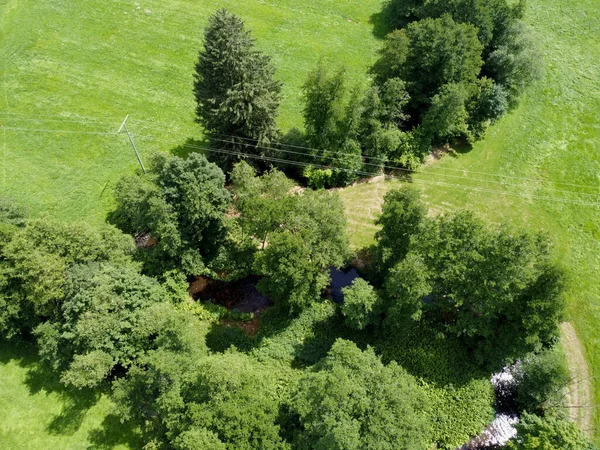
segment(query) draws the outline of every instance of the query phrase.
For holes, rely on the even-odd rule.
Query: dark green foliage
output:
[[[404,72],[404,66],[410,50],[411,43],[406,32],[402,30],[396,30],[387,35],[384,45],[380,51],[380,57],[375,63],[371,71],[375,77],[376,85],[382,85],[388,80],[395,78],[402,79]]]
[[[281,172],[275,169],[264,173],[261,177],[257,177],[253,168],[245,162],[241,162],[235,165],[231,175],[231,179],[235,196],[235,207],[240,213],[240,222],[244,235],[252,237],[264,247],[269,233],[277,229],[287,215],[291,214],[293,198],[288,195],[294,183]]]
[[[229,352],[222,355],[208,357],[193,349],[174,351],[158,349],[143,359],[143,366],[132,368],[129,378],[118,382],[115,391],[115,397],[123,417],[135,421],[143,426],[147,440],[155,444],[184,449],[207,448],[200,445],[211,444],[208,448],[249,449],[260,448],[271,449],[286,448],[279,435],[279,427],[276,423],[280,402],[274,392],[275,374],[248,358],[236,352]]]
[[[27,215],[25,209],[16,204],[10,200],[6,198],[0,196],[0,223],[5,224],[10,224],[17,227],[24,227],[26,224],[26,219]]]
[[[42,321],[54,315],[64,299],[66,274],[72,265],[93,262],[109,262],[120,265],[130,263],[134,248],[132,239],[110,226],[103,226],[96,229],[83,223],[68,224],[47,219],[32,220],[26,226],[11,233],[11,239],[1,248],[0,261],[0,332],[5,336],[13,336],[23,331],[29,331]]]
[[[115,194],[118,208],[110,215],[110,221],[126,232],[137,235],[142,234],[149,234],[156,244],[140,251],[142,257],[146,262],[146,271],[160,273],[167,270],[180,269],[187,274],[201,274],[205,269],[206,260],[215,256],[225,236],[225,213],[229,205],[230,195],[224,186],[225,178],[223,173],[215,164],[209,163],[203,155],[193,152],[187,159],[160,155],[155,158],[148,174],[123,177],[117,186]]]
[[[281,83],[273,78],[275,71],[270,58],[257,50],[249,31],[245,30],[244,23],[241,19],[224,9],[220,9],[209,18],[209,22],[204,32],[203,50],[200,51],[195,73],[194,92],[197,104],[196,113],[198,122],[202,124],[208,136],[212,138],[212,145],[219,148],[259,154],[265,153],[261,148],[276,140],[279,133],[276,123],[277,108],[280,102]],[[217,159],[225,170],[229,170],[231,161],[239,159],[237,156],[219,155]]]
[[[253,356],[261,362],[270,363],[274,361],[278,364],[302,366],[315,364],[326,355],[334,341],[342,334],[344,329],[342,319],[337,313],[337,309],[332,302],[313,302],[291,320],[287,309],[276,306],[264,312],[261,317],[261,328],[256,338],[260,344],[252,352]],[[353,335],[357,333],[352,330]]]
[[[313,147],[320,150],[332,150],[339,146],[339,128],[344,118],[346,89],[345,82],[345,73],[342,69],[331,75],[326,67],[324,62],[320,61],[315,69],[310,72],[307,80],[303,87],[305,106],[303,111],[304,115],[306,134],[308,143]]]
[[[387,11],[394,26],[402,28],[414,21],[426,18],[438,18],[445,14],[449,15],[458,23],[468,23],[476,27],[478,31],[478,38],[486,50],[493,46],[505,33],[507,28],[517,19],[523,16],[524,0],[510,6],[506,0],[390,0]]]
[[[224,325],[214,325],[206,337],[206,344],[211,351],[223,353],[233,345],[238,350],[244,352],[249,351],[253,345],[252,339],[239,327],[226,324]]]
[[[283,302],[293,309],[300,309],[308,303],[319,298],[321,290],[325,288],[329,279],[328,271],[331,266],[341,267],[349,253],[349,245],[345,227],[345,218],[341,201],[339,196],[326,192],[315,192],[307,190],[303,194],[289,197],[285,201],[280,202],[282,215],[270,235],[265,249],[256,254],[255,271],[264,277],[258,285],[259,289],[274,300]],[[291,205],[286,208],[286,201]]]
[[[373,449],[396,448],[429,449],[432,445],[432,433],[426,418],[426,412],[430,406],[427,394],[419,388],[414,379],[395,363],[384,366],[371,349],[363,352],[350,342],[338,339],[326,358],[300,380],[298,390],[292,401],[292,408],[298,415],[301,428],[296,441],[296,448],[319,449]]]
[[[357,136],[360,119],[360,96],[358,92],[352,92],[348,97],[344,70],[342,69],[331,75],[321,60],[316,68],[310,72],[308,79],[303,88],[305,105],[304,110],[304,116],[307,142],[314,149],[306,159],[308,163],[315,165],[331,165],[333,174],[327,181],[326,187],[338,185],[346,185],[358,178],[362,165],[361,147],[357,140]],[[305,171],[305,175],[314,187],[318,187],[321,183],[310,180],[315,169],[309,167]]]
[[[378,244],[376,250],[376,256],[380,277],[384,277],[388,270],[405,257],[409,250],[411,237],[419,233],[426,216],[426,209],[420,197],[419,191],[410,187],[388,192],[385,196],[381,214],[376,223],[382,226],[381,230],[377,232],[376,237]]]
[[[216,434],[205,428],[194,428],[180,434],[174,441],[174,448],[180,450],[224,450],[228,447],[220,440]]]
[[[377,84],[381,85],[387,80],[398,77],[406,82],[410,100],[407,109],[412,116],[411,125],[424,127],[418,132],[419,144],[413,147],[427,149],[432,143],[441,144],[463,136],[470,142],[482,138],[488,123],[492,123],[505,113],[509,106],[515,106],[518,95],[540,74],[540,57],[529,31],[521,20],[524,10],[524,1],[510,4],[505,0],[390,0],[385,10],[393,25],[402,29],[389,34],[380,55],[372,70]]]
[[[381,306],[379,296],[372,286],[362,278],[358,278],[353,281],[352,285],[343,289],[344,298],[344,302],[341,306],[341,311],[345,318],[345,322],[349,327],[360,330],[370,324],[378,322]]]
[[[410,99],[408,110],[413,114],[422,114],[422,110],[429,106],[432,98],[439,92],[441,87],[449,83],[464,84],[473,83],[479,74],[483,63],[481,58],[482,46],[477,37],[477,29],[469,24],[461,24],[454,22],[450,16],[446,15],[436,19],[428,18],[408,25],[406,29],[393,33],[386,42],[380,62],[376,63],[375,68],[393,64],[398,70],[378,70],[377,79],[381,84],[391,77],[399,77],[405,81]],[[384,60],[390,53],[395,54],[396,61]],[[403,39],[398,36],[405,33],[408,46]]]
[[[157,349],[149,351],[138,359],[137,364],[131,367],[126,378],[122,378],[113,383],[114,391],[113,395],[119,415],[122,419],[132,421],[140,426],[147,442],[165,442],[172,420],[176,423],[185,406],[180,390],[187,383],[191,383],[197,376],[199,365],[206,356],[207,350],[204,344],[204,337],[207,331],[206,324],[195,319],[192,315],[184,314],[181,320],[176,320],[171,323],[171,327],[166,327],[161,340],[161,345]],[[169,415],[173,415],[173,419],[169,420]]]
[[[367,92],[363,101],[359,139],[363,145],[365,158],[364,171],[369,172],[376,172],[388,161],[390,160],[408,167],[414,167],[418,166],[420,155],[416,154],[412,139],[412,134],[401,130],[409,116],[404,112],[410,98],[406,90],[406,83],[399,78],[389,78],[381,86],[375,85]]]
[[[273,390],[275,380],[273,374],[239,353],[227,353],[221,356],[209,358],[200,366],[197,379],[186,388],[183,394],[187,401],[186,408],[187,421],[191,425],[185,427],[191,430],[205,428],[215,433],[228,449],[278,449],[286,448],[279,435],[279,427],[276,423],[280,405]]]
[[[289,305],[291,309],[298,310],[304,307],[310,302],[320,297],[321,290],[328,284],[328,274],[320,267],[311,262],[311,250],[309,246],[303,239],[301,235],[285,231],[281,232],[273,232],[270,238],[268,247],[256,257],[255,270],[260,274],[266,277],[259,282],[258,289],[276,302],[283,302]]]
[[[40,355],[56,370],[64,370],[62,377],[63,382],[79,387],[93,387],[102,381],[115,366],[127,368],[152,345],[150,337],[157,331],[157,326],[161,324],[165,308],[153,307],[166,297],[166,293],[156,281],[141,275],[134,268],[103,265],[74,266],[69,272],[65,284],[65,298],[52,320],[39,325],[35,330],[40,348]]]
[[[299,308],[318,297],[328,281],[328,269],[332,266],[340,267],[349,253],[349,248],[343,204],[337,194],[307,190],[297,195],[290,192],[292,184],[280,171],[272,170],[258,177],[250,166],[243,162],[235,166],[232,172],[233,189],[235,194],[235,205],[240,214],[238,220],[246,237],[251,239],[252,245],[263,249],[256,254],[254,268],[256,273],[266,277],[259,282],[259,289],[276,301],[281,301],[293,308]]]
[[[489,229],[470,213],[462,212],[455,215],[427,222],[420,235],[412,238],[407,260],[411,263],[398,266],[393,275],[396,280],[388,282],[388,293],[397,295],[391,295],[391,309],[409,309],[414,317],[420,317],[419,309],[437,321],[439,330],[462,339],[474,351],[477,358],[493,367],[508,359],[521,357],[527,353],[553,344],[558,337],[558,324],[563,312],[562,287],[562,273],[551,260],[548,240],[543,236],[524,233],[515,233],[505,227]],[[425,303],[416,298],[426,290],[428,285],[430,290]]]
[[[394,321],[406,317],[410,317],[416,320],[420,319],[423,307],[423,300],[430,293],[432,288],[429,279],[429,273],[424,261],[418,254],[410,253],[404,259],[391,268],[385,281],[385,291],[389,305],[387,313],[388,319]]]
[[[422,133],[427,142],[441,143],[448,142],[448,140],[462,136],[467,136],[469,132],[467,123],[468,117],[466,106],[468,95],[467,89],[463,84],[451,83],[440,87],[437,94],[433,96],[429,107],[423,117],[422,124]]]
[[[489,373],[476,365],[471,351],[456,338],[450,336],[443,338],[437,331],[434,323],[429,322],[426,317],[418,322],[411,319],[408,312],[390,314],[388,310],[388,314],[373,344],[385,363],[394,360],[412,375],[424,380],[427,392],[433,403],[429,419],[435,440],[440,449],[454,450],[479,433],[493,418],[494,393],[489,378]]]
[[[495,83],[490,78],[482,77],[478,82],[474,89],[474,93],[467,102],[469,137],[473,140],[482,139],[489,124],[493,123],[500,118],[507,112],[509,105],[508,93],[503,86]]]
[[[595,448],[583,434],[576,424],[567,418],[548,416],[543,418],[532,414],[524,413],[521,417],[520,423],[516,424],[517,432],[517,437],[506,445],[507,450],[594,450]]]
[[[564,357],[557,347],[543,351],[538,354],[532,354],[523,359],[520,367],[518,379],[517,402],[520,409],[532,413],[544,415],[544,413],[561,407],[565,397],[566,391],[571,381],[571,377]]]

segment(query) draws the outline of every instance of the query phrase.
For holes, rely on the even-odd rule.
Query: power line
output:
[[[47,118],[35,118],[21,117],[16,116],[12,117],[0,117],[0,121],[7,121],[30,122],[50,122],[69,123],[85,125],[92,125],[111,124],[113,125],[119,122],[110,121],[88,120],[89,119],[76,120],[69,118],[57,118],[53,119]]]
[[[443,170],[465,173],[472,173],[480,175],[484,175],[503,178],[515,179],[540,183],[544,180],[539,179],[516,176],[497,174],[486,172],[458,169],[443,167],[430,166],[427,168],[443,171]],[[276,142],[271,143],[275,145],[284,147],[311,150],[317,152],[324,151],[311,147],[301,146]],[[579,184],[560,182],[556,182],[556,184],[575,187],[580,187],[594,189],[600,189],[600,186],[596,186],[583,184]],[[239,137],[217,133],[220,136],[242,139],[253,142],[260,142],[259,140],[250,138]],[[366,157],[373,161],[379,161],[386,162],[387,158],[370,157]],[[349,154],[344,152],[333,152],[331,153],[344,154]],[[154,128],[158,130],[161,128]]]
[[[546,201],[589,206],[600,207],[600,202],[592,202],[569,199],[563,199],[555,197],[541,196],[533,194],[523,194],[469,186],[457,184],[427,180],[411,179],[411,183],[417,183],[434,185],[438,186],[453,187],[469,191],[498,194],[508,196],[515,196],[523,198],[537,199]],[[266,161],[278,162],[283,164],[324,169],[333,169],[363,175],[372,176],[372,173],[349,169],[307,163],[251,154],[237,151],[221,149],[217,149],[189,144],[180,145],[185,148],[197,149],[205,151],[230,155],[244,157]],[[152,140],[166,142],[165,140],[155,139],[148,138]],[[390,178],[401,179],[398,177],[390,176]]]
[[[4,112],[0,112],[1,115],[12,116],[16,116],[15,118],[21,117],[34,118],[40,118],[63,119],[81,119],[91,121],[98,121],[101,119],[111,119],[111,121],[115,121],[113,116],[84,116],[67,112],[63,113],[68,115],[55,114],[51,115],[33,114],[29,114],[10,112],[2,111]]]
[[[541,196],[534,194],[524,194],[506,193],[508,192],[457,184],[419,180],[413,180],[413,182],[422,183],[427,183],[448,186],[452,186],[475,191],[496,193],[504,195],[514,195],[525,198],[536,198],[546,200],[553,200],[577,204],[583,204],[595,206],[599,203],[568,199],[561,199],[554,197]],[[289,165],[295,165],[305,167],[312,167],[350,172],[365,176],[373,176],[372,172],[354,170],[331,166],[298,162],[280,158],[275,158],[263,156],[259,156],[260,159],[276,162]],[[35,128],[17,127],[0,127],[1,130],[17,131],[55,133],[64,133],[94,135],[105,135],[116,136],[114,132],[85,131],[73,130],[59,130]],[[445,174],[441,174],[441,176],[463,179],[476,182],[493,183],[500,184],[517,188],[523,188],[524,186],[491,180],[475,179],[449,175]],[[247,147],[251,146],[268,150],[284,152],[316,157],[317,155],[312,155],[302,152],[296,152],[270,147],[255,145],[245,144],[237,143]],[[572,191],[549,188],[538,187],[538,189],[544,189],[560,193],[591,196],[595,194],[585,193],[580,193]],[[384,168],[412,173],[409,169],[392,166],[381,166]],[[252,158],[256,156],[247,153],[237,152],[236,156],[243,156]],[[224,150],[212,149],[205,147],[196,147],[201,150],[225,152]],[[142,139],[157,140],[150,137],[142,137]],[[183,144],[184,147],[194,147],[189,144]],[[425,172],[419,172],[423,175],[428,175],[431,173]],[[344,152],[331,152],[339,154],[349,154]],[[363,163],[369,165],[380,166],[375,164]],[[232,143],[230,141],[222,140],[222,142]]]
[[[434,169],[437,171],[448,171],[489,176],[499,178],[503,178],[526,181],[537,183],[541,183],[545,180],[516,176],[497,174],[493,173],[443,167],[429,166],[428,169]],[[324,150],[311,147],[288,144],[273,141],[271,143],[273,146],[267,147],[259,145],[261,141],[257,139],[236,136],[219,133],[214,133],[219,136],[233,138],[257,143],[254,147],[266,149],[275,150],[274,146],[289,148],[302,149],[311,151],[317,154],[326,152]],[[561,182],[554,182],[559,185],[582,188],[600,190],[600,186]],[[595,194],[575,192],[575,191],[562,190],[555,188],[547,188],[541,187],[541,189],[556,191],[572,192],[578,194],[595,195]],[[377,161],[386,162],[387,158],[368,156],[366,158],[372,161]],[[427,172],[420,172],[417,170],[410,170],[405,168],[395,167],[395,170],[407,171],[425,174]],[[330,154],[347,155],[351,153],[339,151],[331,151]],[[164,128],[148,126],[145,127],[161,131],[168,131]],[[487,182],[495,182],[490,180],[480,180]],[[311,154],[303,153],[308,156],[312,156]],[[220,140],[212,138],[214,140]],[[302,154],[302,152],[297,153]]]
[[[37,128],[15,127],[9,127],[1,126],[0,129],[4,130],[15,131],[33,132],[52,133],[68,133],[75,134],[98,135],[106,135],[115,136],[118,134],[114,132],[86,131],[72,130],[43,129]]]
[[[256,139],[249,138],[217,133],[217,135],[256,143],[253,147],[282,152],[283,150],[274,147],[292,148],[311,151],[315,153],[310,153],[285,151],[290,154],[294,153],[311,157],[314,157],[326,151],[312,147],[289,144],[278,142],[272,142],[272,146],[259,145],[260,141]],[[483,175],[498,178],[502,178],[541,183],[545,180],[517,176],[505,175],[486,172],[431,166],[427,170],[460,172],[464,176],[439,174],[444,176],[463,179],[465,174],[472,174]],[[23,117],[40,117],[57,118],[47,120],[68,121],[72,118],[53,115],[27,115],[19,113],[0,112],[0,114],[9,115],[15,115]],[[113,121],[107,121],[101,122],[100,119],[108,118],[113,119],[111,116],[86,116],[74,115],[73,118],[113,124],[119,122]],[[599,190],[600,186],[582,184],[559,182],[554,183],[559,185]],[[156,122],[140,119],[133,119],[134,122],[140,122],[153,125],[144,125],[144,129],[151,129],[171,132],[165,128],[154,126]],[[597,194],[578,192],[542,186],[538,188],[549,191],[569,193],[592,196]],[[382,167],[392,170],[429,175],[429,173],[416,170],[411,170],[400,167],[387,165]],[[513,186],[515,185],[492,180],[476,179],[470,178],[470,180],[491,183],[500,184],[508,186]],[[367,156],[367,160],[384,162],[388,159],[371,156]],[[352,154],[341,151],[331,151],[330,154],[347,156]],[[363,163],[367,165],[377,165],[375,164]],[[249,146],[246,143],[241,145]],[[218,141],[219,139],[212,139]]]
[[[346,158],[340,157],[332,157],[322,154],[311,154],[303,152],[299,152],[277,148],[232,141],[212,138],[213,141],[239,145],[271,151],[299,155],[314,158],[320,158],[327,157],[338,161],[342,161]],[[567,190],[548,187],[538,186],[537,189],[564,194],[572,194],[593,197],[597,197],[597,194],[582,192],[578,192]],[[412,174],[416,172],[406,168],[366,162],[361,164],[378,168],[403,172],[407,174]],[[475,182],[498,184],[504,186],[510,186],[518,188],[522,188],[525,186],[494,180],[488,180],[476,178],[466,178],[470,181]],[[428,172],[418,172],[423,175],[442,176],[450,178],[455,178],[464,180],[465,176],[446,174],[435,174]],[[345,152],[331,152],[334,154],[340,154],[354,157],[358,156]],[[369,174],[366,170],[364,173]]]

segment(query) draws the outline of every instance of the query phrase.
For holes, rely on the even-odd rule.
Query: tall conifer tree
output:
[[[264,154],[264,148],[277,138],[276,114],[280,101],[281,83],[273,78],[275,70],[270,58],[256,49],[254,42],[241,19],[224,9],[220,9],[210,17],[209,22],[204,34],[204,48],[199,54],[195,75],[194,92],[197,103],[196,120],[201,123],[211,141],[211,146],[227,151],[234,151],[247,153]],[[221,153],[216,155],[227,171],[232,161],[239,158],[234,155]]]

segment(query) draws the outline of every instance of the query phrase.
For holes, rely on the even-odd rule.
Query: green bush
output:
[[[307,166],[304,170],[303,174],[307,181],[306,181],[308,186],[314,189],[319,189],[328,188],[334,185],[334,180],[333,171],[330,169],[322,169],[316,168],[312,166]]]
[[[517,432],[517,437],[506,445],[507,450],[594,450],[597,448],[591,444],[581,431],[576,424],[566,417],[554,416],[540,417],[532,414],[524,413],[521,418],[520,423],[516,424]]]
[[[564,356],[557,347],[535,354],[531,354],[524,358],[520,366],[518,381],[517,400],[519,408],[528,412],[542,415],[547,411],[560,407],[565,397],[565,392],[571,380],[570,374]]]

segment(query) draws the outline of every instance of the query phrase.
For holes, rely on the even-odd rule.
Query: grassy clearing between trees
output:
[[[0,426],[0,447],[14,449],[97,449],[108,448],[121,449],[141,447],[142,443],[138,436],[111,413],[112,403],[105,395],[99,396],[75,390],[71,391],[60,384],[57,376],[39,366],[36,348],[10,345],[0,342],[0,377],[2,384],[0,391],[0,404],[4,418]]]
[[[272,57],[277,70],[276,77],[284,82],[279,122],[283,130],[302,124],[300,88],[320,57],[347,68],[350,80],[357,83],[366,78],[366,69],[374,62],[379,44],[369,19],[381,9],[381,0],[325,1],[316,6],[311,2],[286,0],[237,2],[225,0],[109,1],[69,2],[10,0],[0,5],[0,74],[0,127],[116,133],[126,114],[131,113],[130,131],[135,134],[142,157],[152,150],[166,150],[182,144],[189,138],[201,138],[201,130],[194,122],[193,72],[208,16],[218,8],[225,7],[242,17],[256,39],[258,48]],[[122,174],[134,170],[138,164],[125,135],[113,136],[0,129],[0,190],[28,207],[34,216],[47,211],[53,216],[69,220],[82,218],[97,222],[102,221],[111,201],[112,187]],[[73,116],[101,118],[86,121]]]
[[[600,81],[600,31],[596,23],[600,15],[600,3],[591,0],[559,1],[530,0],[526,20],[534,26],[543,51],[546,70],[544,78],[523,97],[519,108],[490,129],[485,139],[475,144],[472,150],[457,157],[447,156],[423,169],[414,179],[416,185],[422,187],[432,213],[448,212],[465,206],[494,222],[505,221],[536,230],[546,230],[555,244],[556,257],[568,268],[567,311],[568,319],[573,322],[591,368],[595,395],[594,406],[600,403],[600,239],[600,206],[579,205],[561,202],[568,199],[584,202],[600,202]],[[396,181],[357,185],[343,191],[353,244],[357,248],[372,243],[376,229],[371,223],[386,191],[400,183]],[[600,415],[596,407],[594,414],[596,444],[600,441]],[[500,192],[478,192],[434,183],[459,184],[464,187],[491,190]],[[524,193],[551,199],[521,198]]]

